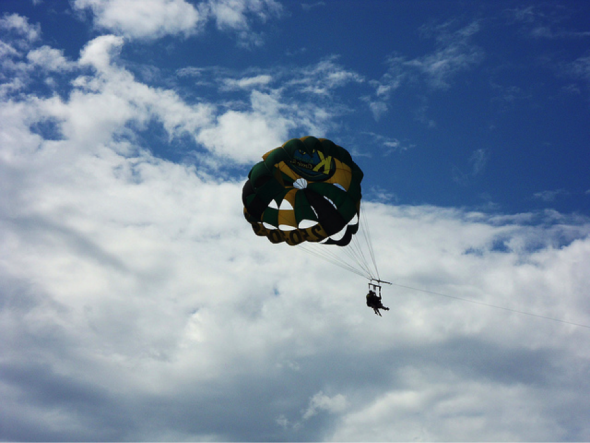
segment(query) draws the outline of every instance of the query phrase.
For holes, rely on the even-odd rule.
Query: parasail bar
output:
[[[391,285],[393,284],[390,282],[378,279],[370,279],[370,282],[383,283]]]

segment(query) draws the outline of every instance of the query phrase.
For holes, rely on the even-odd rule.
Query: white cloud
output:
[[[310,399],[308,408],[301,417],[306,420],[312,417],[322,410],[332,413],[341,413],[347,408],[348,404],[345,395],[337,394],[331,397],[321,391],[317,393]]]
[[[590,82],[590,56],[585,56],[577,58],[574,62],[573,61],[567,70],[570,74],[583,80]]]
[[[90,65],[99,71],[105,71],[110,68],[112,58],[118,55],[124,42],[123,38],[112,35],[106,35],[97,37],[93,40],[81,51],[80,64],[85,65]]]
[[[28,75],[28,71],[33,69],[21,60],[28,49],[39,39],[41,32],[39,26],[29,24],[28,18],[15,14],[7,14],[0,18],[0,31],[3,35],[0,41],[0,97],[2,98],[20,90],[29,82]]]
[[[469,160],[472,167],[472,174],[475,176],[479,175],[485,168],[489,157],[489,153],[484,149],[479,149],[475,150]]]
[[[96,18],[96,26],[131,38],[156,39],[166,35],[174,35],[179,34],[190,35],[198,32],[204,20],[200,11],[191,4],[183,0],[75,0],[73,4],[75,8],[82,10],[90,8]]]
[[[513,24],[515,23],[522,26],[522,32],[528,37],[536,39],[581,39],[590,37],[590,32],[586,31],[579,31],[571,29],[565,29],[560,25],[566,16],[572,12],[566,8],[555,8],[548,5],[536,5],[534,6],[519,7],[512,9],[508,9],[504,11],[509,23]]]
[[[189,106],[173,91],[149,87],[135,80],[130,72],[117,65],[117,59],[124,41],[121,37],[107,35],[91,40],[81,52],[79,64],[83,66],[91,66],[97,71],[95,76],[82,76],[73,82],[77,87],[72,94],[68,104],[56,97],[43,104],[52,117],[62,121],[62,130],[69,138],[96,142],[108,139],[114,133],[128,133],[127,125],[131,122],[142,126],[152,119],[159,120],[171,137],[180,137],[187,134],[213,155],[204,160],[210,167],[218,168],[223,162],[238,163],[250,163],[259,160],[263,153],[280,145],[289,138],[289,132],[298,127],[314,134],[325,133],[325,127],[331,116],[325,109],[314,104],[293,106],[283,101],[280,91],[261,92],[255,89],[250,93],[248,110],[239,105],[219,113],[215,105],[204,103]],[[252,77],[245,77],[241,79],[219,79],[223,91],[229,86],[249,89],[268,84],[273,79],[268,73]]]
[[[388,107],[386,103],[382,101],[375,101],[367,100],[368,103],[375,120],[379,121],[382,116],[388,111]]]
[[[17,14],[6,14],[0,18],[0,29],[11,31],[23,36],[26,41],[30,43],[36,41],[40,37],[41,31],[39,25],[31,25],[28,20],[28,18]]]
[[[364,78],[359,74],[353,71],[348,70],[335,62],[337,57],[332,56],[320,61],[319,63],[300,69],[297,78],[289,82],[289,85],[296,87],[303,92],[318,95],[330,95],[334,89],[342,87],[347,84],[352,83],[360,83],[364,82]]]
[[[273,79],[270,75],[262,74],[255,76],[251,77],[247,77],[239,79],[224,79],[223,84],[223,88],[227,90],[244,89],[250,89],[263,87],[268,85]]]
[[[275,96],[254,91],[251,94],[251,111],[240,111],[230,110],[219,116],[215,125],[202,130],[197,137],[198,141],[209,148],[215,153],[223,158],[231,159],[242,163],[260,161],[261,154],[281,145],[288,137],[289,130],[295,127],[295,121],[283,114],[288,114],[286,106],[281,104]]]
[[[327,134],[334,128],[333,119],[337,116],[348,113],[350,109],[333,99],[336,90],[351,84],[364,82],[362,77],[334,62],[334,56],[311,65],[300,68],[281,68],[257,69],[255,76],[250,69],[240,74],[218,67],[201,68],[189,67],[176,71],[179,77],[195,77],[197,85],[218,88],[219,93],[245,92],[249,95],[242,101],[233,100],[220,106],[230,108],[218,116],[215,124],[207,128],[198,138],[201,142],[227,157],[227,152],[231,151],[242,161],[254,158],[248,153],[251,148],[242,144],[243,136],[256,134],[256,146],[272,142],[271,146],[277,147],[276,142],[290,138],[292,131],[299,130],[294,134]],[[218,137],[219,130],[230,135],[229,127],[234,127],[236,132],[229,137]],[[318,94],[327,101],[318,101]]]
[[[526,385],[505,386],[491,381],[479,383],[444,374],[438,376],[444,383],[427,383],[430,388],[424,389],[424,372],[414,368],[409,368],[400,374],[404,388],[382,394],[364,408],[344,418],[330,439],[337,441],[363,441],[388,440],[403,441],[464,440],[479,441],[484,434],[486,440],[505,441],[523,439],[520,430],[524,424],[529,430],[525,439],[536,440],[543,439],[545,435],[554,435],[566,438],[560,421],[562,417],[546,418],[547,411],[540,400],[545,395],[543,391]],[[488,421],[493,421],[503,425],[491,427]]]
[[[402,152],[415,147],[412,145],[407,145],[399,140],[395,138],[388,137],[375,133],[371,132],[367,132],[362,134],[368,136],[379,146],[380,146],[385,156],[389,155],[395,152]]]
[[[202,162],[216,168],[224,162],[243,163],[258,161],[262,153],[280,145],[288,138],[291,130],[299,126],[310,133],[325,133],[325,126],[331,115],[324,108],[309,104],[299,104],[295,107],[283,102],[280,91],[261,92],[255,89],[251,92],[249,109],[229,109],[217,114],[216,106],[206,103],[187,105],[174,91],[150,87],[137,81],[130,72],[118,65],[118,58],[125,39],[112,35],[102,35],[89,42],[82,50],[78,62],[68,62],[60,52],[46,46],[30,51],[27,59],[30,65],[42,66],[48,70],[72,70],[91,66],[94,70],[93,75],[81,75],[72,82],[74,88],[67,100],[56,96],[38,102],[47,120],[51,120],[67,139],[88,147],[101,143],[107,143],[114,135],[134,138],[128,126],[134,124],[141,128],[153,120],[160,122],[170,137],[187,136],[214,155],[206,158],[201,156]],[[220,80],[223,89],[252,89],[269,84],[273,78],[266,73],[253,77]],[[116,148],[128,153],[133,149],[128,142],[118,142]]]
[[[448,29],[452,24],[448,23],[432,28],[422,28],[425,35],[435,34],[439,47],[432,53],[412,60],[404,61],[405,66],[415,69],[426,77],[430,85],[435,88],[445,89],[450,86],[450,79],[458,73],[479,64],[483,58],[482,50],[470,42],[471,37],[481,30],[478,22],[474,22],[451,33]]]
[[[48,71],[66,71],[73,68],[72,64],[63,56],[63,51],[52,48],[48,46],[44,46],[30,51],[27,55],[27,59],[35,65],[39,66]]]
[[[375,186],[370,188],[367,194],[367,198],[369,198],[373,201],[384,203],[394,203],[398,201],[398,199],[395,193],[390,192],[383,188],[379,186]]]
[[[329,96],[334,89],[341,87],[350,82],[360,81],[356,74],[347,71],[330,60],[322,60],[318,64],[301,69],[279,69],[264,71],[256,75],[247,74],[242,76],[227,73],[220,69],[191,69],[180,71],[179,75],[196,75],[202,84],[213,85],[218,83],[220,92],[249,91],[247,102],[229,103],[229,110],[219,113],[212,124],[202,129],[196,136],[197,141],[225,161],[229,160],[240,163],[259,161],[261,153],[278,146],[291,137],[291,132],[298,129],[298,133],[317,134],[327,134],[331,126],[331,118],[345,111],[335,103],[319,104],[315,97],[317,93]],[[280,82],[274,90],[270,86]],[[293,98],[302,94],[305,98]]]
[[[79,76],[73,83],[76,87],[72,92],[67,103],[56,96],[41,103],[50,117],[60,120],[62,132],[69,138],[85,145],[108,141],[114,134],[130,134],[126,125],[133,122],[140,127],[152,119],[159,120],[171,138],[185,134],[195,134],[199,129],[209,125],[212,117],[213,106],[206,104],[187,105],[172,91],[150,87],[135,80],[129,72],[122,68],[116,66],[116,60],[124,39],[111,35],[97,37],[82,50],[79,62],[81,66],[89,65],[96,69],[96,76]]]
[[[489,152],[482,148],[474,150],[468,161],[469,169],[466,173],[460,168],[456,166],[453,166],[452,171],[454,181],[459,184],[464,185],[468,185],[472,179],[483,173],[489,158]]]
[[[568,195],[567,191],[563,189],[558,189],[556,190],[547,190],[535,193],[533,195],[534,198],[547,202],[553,202],[559,197]]]
[[[247,15],[252,14],[259,19],[264,21],[281,13],[282,9],[281,4],[274,0],[209,0],[208,5],[219,29],[245,30],[249,28]]]
[[[308,12],[316,8],[326,7],[326,3],[323,1],[318,1],[320,2],[310,3],[302,3],[301,6],[304,11]]]
[[[453,30],[454,23],[450,22],[435,26],[424,26],[420,29],[424,37],[434,37],[436,44],[434,51],[419,57],[411,58],[395,53],[387,58],[388,70],[379,80],[369,81],[375,92],[375,98],[366,100],[376,120],[380,119],[387,110],[387,103],[393,93],[404,84],[420,83],[424,82],[431,88],[437,90],[444,90],[450,88],[453,79],[462,72],[469,70],[481,63],[484,57],[484,53],[482,49],[472,43],[472,37],[480,31],[480,23],[474,22],[461,28]],[[431,121],[420,116],[429,127],[435,126],[435,122]]]
[[[273,0],[208,0],[193,4],[184,0],[75,0],[73,4],[76,9],[81,10],[90,9],[95,17],[95,24],[100,28],[133,39],[142,39],[151,40],[160,38],[166,35],[180,35],[189,36],[201,32],[208,20],[214,20],[218,29],[225,31],[237,31],[241,42],[258,44],[262,43],[261,36],[252,30],[250,24],[250,17],[254,17],[262,22],[281,14],[282,8],[280,4]]]
[[[18,51],[15,48],[8,44],[2,41],[0,41],[0,58],[6,58],[12,56],[18,55]]]

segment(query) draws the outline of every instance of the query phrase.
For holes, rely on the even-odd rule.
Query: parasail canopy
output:
[[[327,139],[309,136],[290,140],[263,155],[263,161],[254,165],[243,188],[242,197],[245,217],[257,235],[266,237],[273,243],[285,242],[290,245],[296,245],[304,242],[328,244],[342,246],[348,245],[358,230],[363,172],[352,159],[348,151]]]

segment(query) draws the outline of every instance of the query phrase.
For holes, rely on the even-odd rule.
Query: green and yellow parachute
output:
[[[262,161],[254,165],[243,188],[244,215],[257,235],[266,237],[273,243],[285,242],[290,245],[295,245],[305,242],[311,242],[344,246],[348,245],[358,228],[363,173],[345,149],[326,139],[308,136],[297,139],[292,139],[265,154]]]

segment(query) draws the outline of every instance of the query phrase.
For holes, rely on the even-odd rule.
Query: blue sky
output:
[[[0,225],[0,390],[0,438],[10,440],[455,441],[588,441],[589,343],[590,188],[588,155],[590,90],[590,3],[583,1],[334,1],[302,2],[270,0],[3,0],[0,4]],[[349,150],[364,172],[363,201],[382,278],[396,283],[383,289],[388,311],[380,319],[364,306],[365,280],[312,255],[256,237],[242,216],[241,188],[251,167],[264,153],[291,138],[309,135],[329,138]]]
[[[588,32],[584,26],[584,1],[529,5],[516,2],[429,2],[419,7],[403,2],[370,1],[360,9],[356,1],[262,6],[247,25],[225,25],[227,33],[215,29],[214,19],[193,28],[157,38],[158,32],[145,36],[133,28],[122,50],[121,63],[139,79],[158,86],[174,84],[175,90],[188,100],[228,101],[247,98],[251,90],[278,91],[286,106],[316,100],[329,114],[321,130],[367,157],[363,168],[375,172],[367,177],[368,187],[383,187],[397,203],[494,208],[505,213],[556,208],[559,212],[588,214],[589,186],[586,176],[590,160],[583,153],[590,129],[587,124],[588,84]],[[3,2],[7,12],[19,12],[41,26],[43,36],[74,60],[90,38],[106,31],[92,21],[91,8],[72,8],[68,2]],[[219,82],[259,77],[267,83],[255,83],[248,87],[227,87],[221,91]],[[149,146],[163,158],[174,157],[168,143]],[[289,137],[299,135],[305,129],[292,127]],[[185,72],[197,67],[200,81]],[[301,86],[316,81],[316,91]],[[185,152],[192,147],[184,145],[178,149]]]

